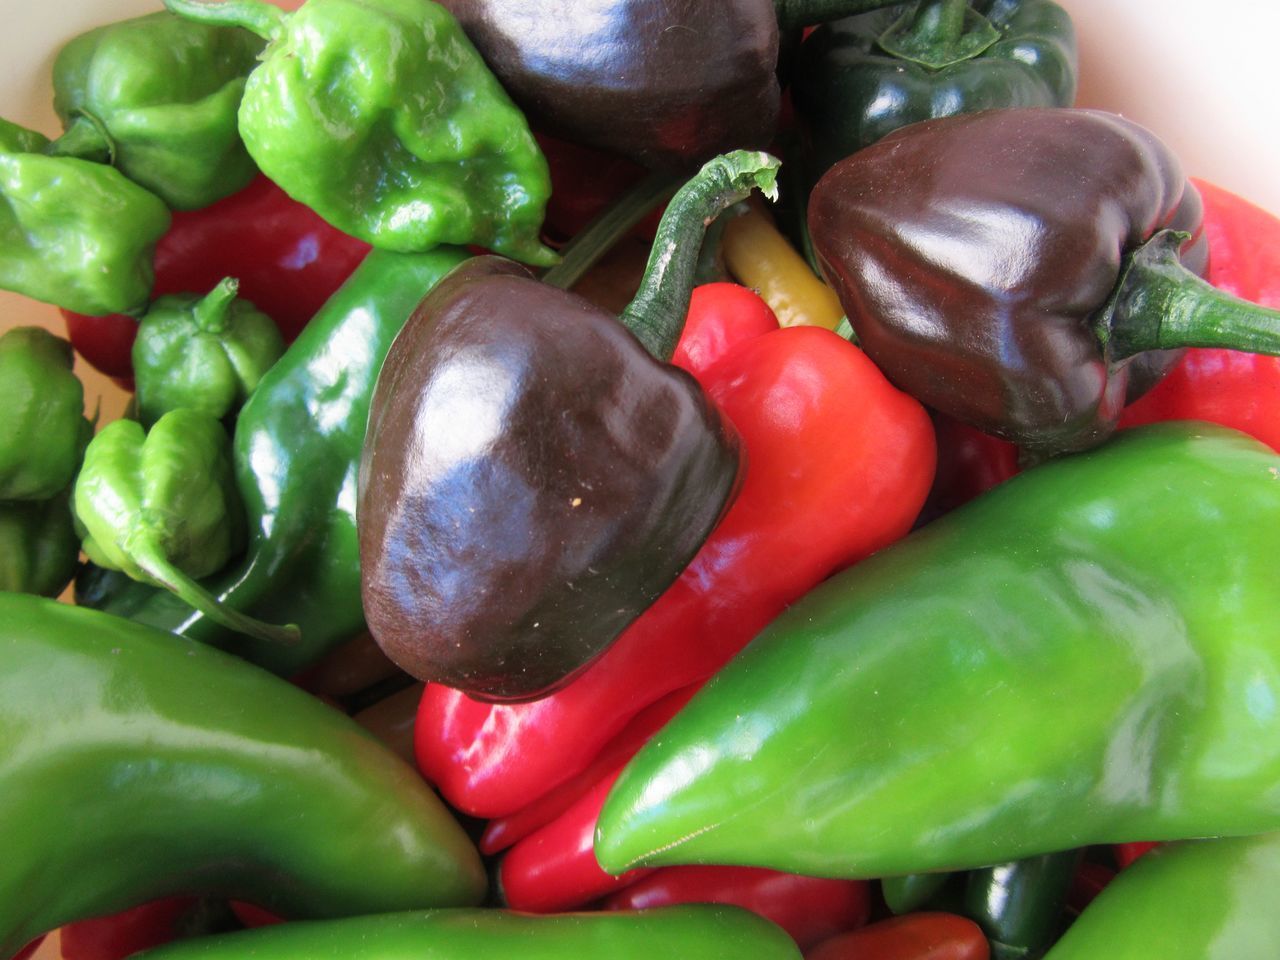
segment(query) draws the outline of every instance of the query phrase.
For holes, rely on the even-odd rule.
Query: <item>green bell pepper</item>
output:
[[[1276,908],[1280,877],[1280,833],[1261,836],[1193,841],[1165,846],[1146,855],[1120,873],[1084,911],[1044,960],[1149,960],[1272,960],[1280,943],[1280,912]]]
[[[0,335],[0,410],[5,411],[0,431],[0,501],[48,500],[68,487],[74,478],[93,428],[83,415],[84,397],[82,384],[72,371],[74,357],[70,343],[39,327],[15,327]]]
[[[61,494],[43,501],[0,502],[0,591],[37,594],[52,597],[61,593],[77,571],[80,549],[80,540],[75,531],[69,489]]]
[[[269,41],[260,66],[249,76],[239,115],[239,129],[252,157],[267,176],[341,230],[381,248],[403,252],[424,251],[439,243],[478,244],[529,264],[548,265],[556,255],[538,241],[550,187],[549,169],[525,121],[447,9],[429,0],[309,0],[297,12],[287,13],[264,0],[165,0],[168,10],[211,24],[245,27]]]
[[[95,611],[21,594],[0,594],[0,838],[0,956],[9,957],[36,936],[73,920],[104,915],[171,894],[216,895],[246,900],[286,917],[323,918],[434,907],[476,905],[484,895],[487,882],[477,853],[458,824],[416,772],[346,717],[289,684],[211,648]]]
[[[138,419],[148,427],[167,412],[183,407],[199,409],[220,420],[237,411],[284,351],[284,341],[275,323],[252,304],[236,297],[238,281],[227,277],[207,295],[174,295],[158,298],[140,322],[132,350]]]
[[[233,478],[229,439],[219,420],[202,411],[182,407],[161,417],[148,432],[137,421],[122,419],[109,424],[90,441],[73,491],[76,520],[85,532],[83,547],[88,559],[102,568],[121,570],[134,579],[163,587],[232,630],[243,632],[267,642],[296,643],[296,627],[278,628],[263,624],[222,604],[195,580],[219,571],[244,548],[246,520]]]
[[[206,26],[163,11],[103,26],[74,38],[59,51],[53,67],[54,107],[67,132],[52,144],[51,152],[111,164],[125,176],[159,196],[171,209],[188,210],[204,207],[245,187],[256,174],[256,168],[244,147],[237,128],[237,114],[246,79],[263,47],[261,39],[244,30]]]
[[[135,312],[147,303],[154,277],[152,258],[155,245],[170,225],[170,213],[163,201],[110,166],[76,158],[44,155],[50,143],[41,135],[0,119],[0,287],[76,312],[91,315]]]
[[[1280,828],[1280,650],[1274,641],[1280,606],[1273,551],[1280,534],[1280,456],[1245,435],[1207,424],[1178,423],[1131,430],[1093,452],[1058,459],[1023,474],[830,580],[778,618],[637,755],[616,783],[599,819],[595,855],[612,874],[637,866],[700,862],[765,866],[804,874],[857,878],[984,866],[1097,843],[1255,833]]]

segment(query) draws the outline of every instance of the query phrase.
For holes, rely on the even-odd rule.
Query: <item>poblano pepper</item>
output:
[[[1256,833],[1280,827],[1280,733],[1271,704],[1280,701],[1280,594],[1272,550],[1280,531],[1280,455],[1242,434],[1212,425],[1181,423],[1128,430],[1103,447],[1029,470],[830,580],[777,619],[638,754],[617,782],[600,816],[595,855],[610,873],[644,865],[696,862],[738,863],[827,876],[866,877],[977,867],[1100,842]]]
[[[53,597],[61,593],[76,573],[79,561],[80,539],[75,531],[69,490],[44,501],[0,502],[0,592],[30,593]]]
[[[487,885],[478,855],[458,824],[416,773],[345,716],[288,684],[219,651],[96,611],[19,594],[0,594],[0,838],[0,956],[9,957],[35,936],[74,920],[100,916],[176,893],[243,898],[285,917],[314,918],[477,904]]]
[[[148,427],[166,413],[181,407],[199,409],[220,420],[237,411],[284,351],[284,341],[274,321],[245,300],[237,298],[238,282],[228,277],[206,295],[173,295],[157,299],[140,322],[132,351],[138,419]]]
[[[0,119],[0,287],[77,312],[93,315],[136,312],[145,305],[153,282],[152,252],[170,224],[170,213],[163,201],[110,166],[72,157],[46,156],[49,141],[40,134]]]
[[[168,10],[206,23],[247,28],[268,41],[261,63],[249,76],[239,114],[239,130],[250,153],[265,174],[336,227],[375,246],[403,252],[424,251],[439,243],[478,244],[531,264],[548,265],[556,255],[539,242],[539,231],[551,185],[546,163],[525,121],[447,10],[430,0],[310,0],[292,14],[262,0],[165,0]]]
[[[180,408],[163,416],[147,431],[136,421],[122,419],[105,426],[89,444],[74,489],[75,518],[85,531],[83,549],[90,561],[104,568],[121,570],[134,579],[164,587],[228,628],[270,642],[297,642],[297,628],[273,628],[224,605],[195,581],[219,571],[244,548],[246,523],[243,507],[234,482],[228,436],[216,417],[196,409]]]
[[[75,476],[93,428],[84,415],[84,387],[73,372],[73,355],[70,343],[40,327],[14,327],[0,335],[0,435],[0,501],[45,501],[68,488]]]
[[[245,30],[209,26],[162,12],[105,25],[74,38],[59,51],[53,67],[54,108],[67,131],[52,144],[52,153],[108,163],[179,211],[201,208],[246,186],[257,173],[237,130],[237,113],[246,78],[263,46],[261,39]]]
[[[236,419],[233,458],[237,485],[248,517],[248,546],[242,559],[203,585],[225,605],[270,622],[298,624],[302,640],[292,644],[266,643],[233,631],[170,594],[141,584],[103,584],[115,578],[96,576],[85,581],[85,588],[98,590],[96,602],[109,611],[224,648],[275,672],[290,675],[364,629],[356,523],[356,477],[374,383],[391,342],[425,294],[446,272],[469,256],[462,249],[442,247],[424,254],[370,253],[268,372]]]

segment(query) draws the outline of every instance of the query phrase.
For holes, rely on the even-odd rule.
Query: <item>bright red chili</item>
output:
[[[806,960],[988,960],[990,952],[989,944],[977,924],[963,917],[944,913],[914,913],[881,921],[850,933],[845,933],[824,942],[806,954]]]

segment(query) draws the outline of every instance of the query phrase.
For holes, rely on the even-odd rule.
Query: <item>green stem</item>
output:
[[[673,196],[657,229],[654,244],[638,292],[619,318],[655,358],[665,362],[671,358],[684,326],[702,242],[708,225],[726,208],[747,198],[756,187],[772,200],[776,197],[776,178],[780,162],[769,154],[756,151],[736,151],[712,159]]]
[[[294,644],[300,640],[300,633],[296,625],[278,626],[264,623],[223,604],[194,580],[173,565],[154,542],[148,539],[134,538],[125,546],[133,560],[151,579],[212,620],[229,629],[269,643]]]
[[[968,0],[924,0],[913,13],[907,12],[876,41],[883,51],[895,57],[935,70],[978,57],[1001,38],[1001,32],[985,17],[970,7]]]
[[[780,28],[784,32],[882,9],[900,4],[903,0],[773,0]]]
[[[542,276],[542,282],[560,289],[569,289],[602,257],[658,204],[674,192],[680,181],[678,177],[665,173],[652,173],[637,184],[581,231],[563,250],[561,261]]]
[[[282,29],[289,15],[280,8],[263,0],[163,0],[166,9],[187,19],[215,26],[232,26],[244,28],[266,40],[273,40]]]
[[[99,121],[88,114],[81,114],[75,117],[62,135],[48,144],[43,152],[50,156],[71,157],[106,164],[113,164],[115,159],[115,144]]]
[[[231,308],[235,301],[238,291],[238,280],[234,278],[226,277],[192,308],[196,325],[201,332],[216,334],[222,333],[226,329],[230,316]]]
[[[1280,312],[1230,295],[1216,288],[1182,265],[1178,252],[1187,235],[1166,229],[1158,233],[1133,253],[1111,302],[1101,315],[1099,337],[1109,347],[1114,360],[1147,351],[1188,347],[1221,348],[1280,356]]]

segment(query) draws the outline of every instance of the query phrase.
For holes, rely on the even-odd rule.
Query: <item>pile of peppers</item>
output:
[[[589,0],[306,0],[289,13],[265,0],[165,0],[165,11],[93,28],[55,53],[50,81],[60,132],[0,124],[0,286],[59,308],[66,332],[18,326],[0,342],[0,784],[0,959],[172,960],[441,957],[945,960],[1273,957],[1280,935],[1280,578],[1280,219],[1187,172],[1157,136],[1120,116],[1073,108],[1078,76],[1072,19],[1055,0]],[[123,420],[99,423],[74,372],[75,355],[136,393]]]

